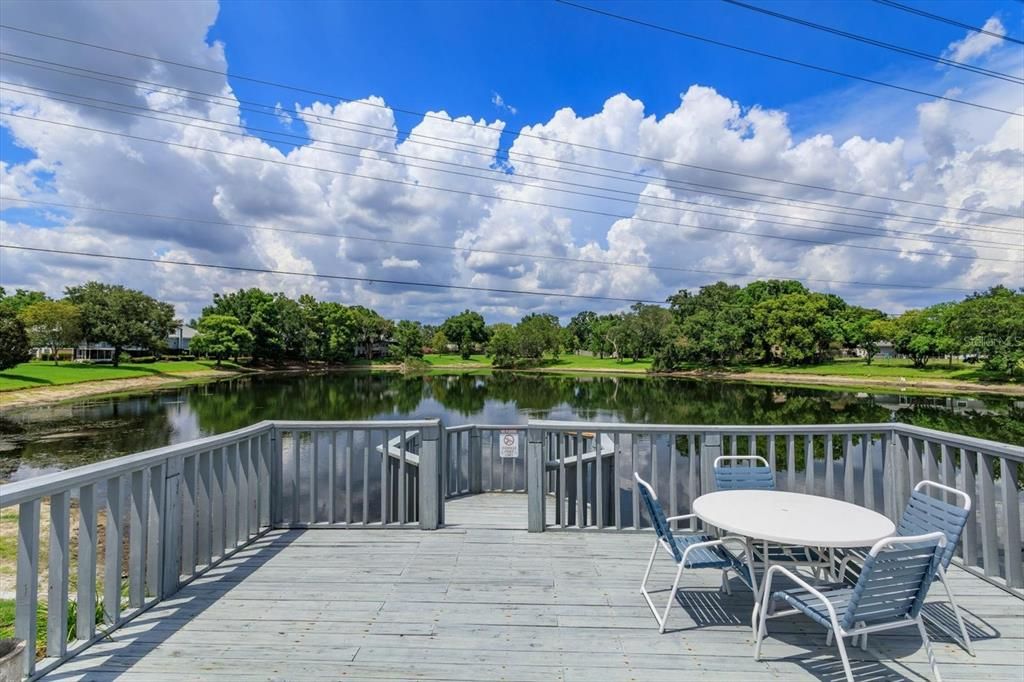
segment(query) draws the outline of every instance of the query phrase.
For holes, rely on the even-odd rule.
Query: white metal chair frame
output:
[[[936,579],[942,583],[958,626],[962,640],[969,655],[976,656],[974,648],[958,605],[946,578],[945,569],[937,571]],[[932,488],[943,491],[952,495],[961,501],[961,506],[965,513],[969,513],[972,506],[971,498],[967,493],[943,484],[928,480],[923,480],[914,486],[914,491],[918,492],[928,488]],[[845,578],[851,562],[857,556],[852,554],[845,557],[840,563],[838,575],[841,580]],[[957,634],[953,632],[943,623],[926,615],[926,619],[945,634],[955,639]]]
[[[728,543],[734,543],[741,552],[750,575],[751,587],[756,602],[758,593],[757,582],[745,539],[735,536],[726,536],[720,539],[701,542],[686,546],[678,563],[678,567],[667,602],[661,615],[646,587],[659,547],[667,552],[674,562],[676,561],[672,547],[659,535],[656,540],[647,565],[641,585],[641,591],[659,626],[659,633],[664,634],[668,615],[677,593],[682,574],[691,553],[696,550],[717,547],[725,548]],[[729,571],[734,571],[742,581],[743,577],[734,567],[726,566],[721,569],[721,590],[731,595],[731,589],[727,577]],[[668,525],[675,521],[690,520],[690,533],[695,532],[692,521],[698,516],[692,513],[664,518]],[[635,472],[634,477],[638,485],[643,486],[656,504],[658,498],[652,486],[644,480]]]
[[[901,620],[866,625],[862,622],[848,630],[841,627],[834,607],[826,595],[805,581],[800,576],[780,565],[772,565],[763,580],[763,594],[755,645],[754,660],[761,660],[761,646],[767,631],[767,620],[802,612],[795,608],[782,611],[769,612],[773,602],[771,584],[776,574],[781,573],[821,602],[827,611],[831,625],[828,638],[829,644],[834,636],[848,682],[855,682],[843,639],[850,636],[852,646],[856,646],[861,637],[860,647],[866,650],[868,633],[870,633],[916,625],[924,644],[934,680],[941,682],[941,677],[921,612],[912,618],[908,616]],[[941,549],[947,545],[946,535],[941,530],[916,536],[894,536],[880,540],[870,549],[869,556],[875,556],[883,549],[895,544],[909,544],[936,541]],[[939,561],[938,572],[944,578],[944,571]]]

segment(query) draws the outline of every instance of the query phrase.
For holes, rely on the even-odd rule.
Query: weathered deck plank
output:
[[[738,586],[731,597],[718,593],[716,572],[693,572],[683,578],[690,599],[670,616],[668,632],[662,636],[637,590],[653,537],[648,534],[556,532],[531,535],[499,524],[526,526],[525,496],[501,494],[459,499],[455,525],[432,533],[415,530],[319,530],[274,532],[102,641],[45,678],[63,680],[335,679],[516,680],[674,680],[683,678],[840,679],[842,671],[833,647],[825,647],[823,630],[804,618],[776,620],[761,663],[751,659],[750,593]],[[978,657],[974,659],[937,632],[936,654],[945,679],[1021,680],[1024,675],[1024,603],[962,571],[954,570],[951,576],[976,642]],[[913,630],[873,636],[867,652],[851,649],[854,668],[863,679],[927,679],[927,661]],[[673,569],[668,561],[659,565],[654,578],[668,584]]]

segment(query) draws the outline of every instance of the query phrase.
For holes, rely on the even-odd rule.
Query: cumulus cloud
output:
[[[1000,36],[1006,35],[1006,29],[998,17],[994,16],[988,19],[982,27],[987,33],[969,32],[964,38],[950,43],[943,55],[955,61],[966,62],[987,54],[1002,43]]]
[[[375,307],[386,315],[435,321],[470,306],[494,319],[511,319],[533,310],[568,316],[584,306],[603,311],[621,308],[615,303],[381,284],[387,279],[653,300],[721,278],[742,283],[754,277],[797,277],[861,304],[894,310],[961,295],[951,291],[900,289],[903,284],[969,289],[1024,283],[1020,221],[992,214],[1024,212],[1024,129],[1021,118],[985,112],[966,116],[947,102],[926,102],[896,135],[874,137],[825,131],[799,138],[784,112],[733,100],[703,84],[682,91],[677,108],[658,118],[638,99],[612,92],[598,112],[584,116],[567,107],[522,127],[510,140],[509,161],[497,161],[504,123],[441,110],[429,112],[402,136],[388,102],[371,94],[354,102],[306,101],[289,110],[268,102],[265,116],[302,124],[310,140],[282,149],[242,130],[243,112],[223,75],[174,69],[74,46],[55,45],[52,60],[164,84],[168,87],[104,84],[24,66],[5,65],[4,78],[22,87],[0,91],[0,111],[162,140],[160,144],[5,116],[0,120],[28,160],[0,162],[2,196],[86,207],[45,210],[5,200],[0,229],[4,243],[367,279],[359,282],[128,263],[0,250],[0,285],[60,292],[64,286],[95,278],[130,284],[177,305],[179,317],[195,317],[215,292],[250,286]],[[213,3],[65,4],[7,2],[9,23],[69,34],[91,31],[95,41],[219,70],[227,69],[223,47],[205,39],[218,11]],[[165,121],[48,99],[34,88],[52,88],[151,108]],[[1007,83],[983,92],[985,101],[1007,108],[1020,107],[1017,87]],[[5,34],[11,52],[39,51],[28,38]],[[898,196],[919,204],[894,202],[865,195]],[[201,129],[173,114],[202,117]],[[516,113],[496,92],[493,104]],[[785,185],[756,178],[784,178],[800,185]],[[136,215],[91,211],[88,207],[125,211]],[[855,194],[836,194],[827,187],[842,187]],[[943,205],[988,212],[963,213]]]

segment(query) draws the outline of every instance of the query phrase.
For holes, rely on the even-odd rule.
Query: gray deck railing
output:
[[[266,421],[231,432],[0,486],[0,509],[17,508],[16,637],[32,642],[45,619],[45,657],[28,657],[26,675],[41,675],[166,597],[273,528],[438,528],[443,522],[444,499],[477,492],[526,490],[530,531],[558,528],[620,530],[644,528],[631,477],[636,470],[650,480],[672,514],[686,512],[697,495],[713,490],[712,460],[720,454],[761,454],[770,461],[781,489],[840,497],[897,518],[917,480],[931,478],[969,492],[975,502],[963,538],[959,561],[965,567],[1023,596],[1021,514],[1024,448],[900,424],[769,426],[691,426],[532,421],[526,426],[467,425],[445,429],[437,419],[363,422]],[[505,435],[515,444],[505,452],[516,456],[500,457]],[[545,518],[548,501],[553,501],[553,519]],[[39,597],[40,576],[45,586],[45,600]]]
[[[386,422],[330,422],[266,421],[238,430],[0,486],[0,509],[17,508],[17,550],[15,588],[15,636],[30,643],[25,672],[29,677],[44,673],[170,595],[272,528],[351,527],[404,527],[437,528],[441,521],[439,449],[441,428],[438,419]],[[31,652],[45,620],[45,655],[37,661]],[[45,506],[48,530],[41,534]],[[75,609],[75,622],[68,626],[70,610]],[[46,595],[40,598],[41,575]],[[39,571],[44,556],[48,566]]]
[[[443,469],[445,473],[443,494],[445,499],[484,492],[526,492],[526,453],[527,427],[523,425],[486,425],[469,424],[446,428],[446,440]],[[504,434],[516,434],[515,457],[501,457],[501,439]]]
[[[1024,585],[1021,526],[1024,448],[897,423],[775,426],[695,426],[542,421],[529,422],[529,530],[536,532],[554,528],[634,530],[645,527],[631,475],[635,470],[652,483],[670,516],[689,512],[695,497],[714,490],[712,463],[722,454],[759,454],[769,461],[780,489],[839,498],[871,508],[897,521],[915,484],[923,479],[935,480],[967,492],[974,502],[959,551],[961,565],[1018,592]],[[545,497],[554,497],[553,518],[548,518]]]

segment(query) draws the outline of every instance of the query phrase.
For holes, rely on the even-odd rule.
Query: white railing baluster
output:
[[[380,489],[381,525],[387,525],[389,517],[389,494],[391,485],[389,467],[389,458],[387,452],[388,443],[387,430],[380,431],[382,440],[381,451],[381,480]]]
[[[977,468],[980,485],[980,516],[982,535],[982,561],[985,574],[991,576],[999,575],[998,547],[997,532],[999,523],[996,514],[996,507],[994,477],[994,460],[980,451],[977,454]]]
[[[352,512],[352,486],[353,464],[353,452],[354,430],[347,430],[345,433],[345,446],[344,450],[345,456],[345,521],[346,525],[353,523]]]
[[[595,472],[594,476],[595,484],[595,498],[596,524],[598,529],[604,528],[605,490],[604,463],[603,452],[601,446],[601,433],[597,432],[594,439],[595,465]]]
[[[148,508],[148,502],[146,497],[147,489],[145,485],[145,470],[136,470],[131,477],[131,491],[129,542],[129,606],[134,609],[140,608],[143,604],[145,595],[145,560]]]
[[[212,452],[212,474],[211,505],[211,557],[219,560],[225,553],[226,542],[225,497],[226,486],[225,457],[224,448],[219,448]]]
[[[787,489],[792,492],[796,492],[796,474],[795,435],[790,433],[786,435],[787,469]]]
[[[338,439],[341,432],[334,430],[329,432],[330,440],[329,447],[328,496],[328,502],[327,519],[328,523],[333,524],[337,522],[337,486],[338,464]]]
[[[864,506],[875,511],[876,507],[874,483],[874,463],[872,453],[872,445],[873,439],[872,434],[868,433],[862,436],[861,449],[862,469],[864,493]]]
[[[82,485],[79,492],[78,565],[76,638],[80,640],[89,640],[95,634],[97,542],[97,511],[95,501],[95,484]]]
[[[47,615],[47,655],[51,657],[62,657],[67,649],[67,625],[69,574],[69,492],[65,491],[50,496],[50,518]]]
[[[196,565],[197,507],[197,478],[198,454],[184,459],[183,468],[183,477],[184,481],[182,503],[181,573],[187,576],[194,574]]]
[[[974,453],[964,448],[960,448],[960,461],[961,483],[959,489],[967,493],[975,503],[971,509],[963,533],[961,543],[961,555],[965,564],[974,566],[978,561],[977,549],[978,545],[978,499],[976,481],[976,459]]]
[[[104,590],[104,623],[111,627],[120,621],[122,581],[123,541],[123,520],[121,476],[115,476],[107,480],[106,485],[105,525]]]
[[[833,433],[827,433],[825,439],[825,482],[826,496],[830,498],[835,498],[834,471],[834,450]]]
[[[293,459],[292,467],[293,471],[292,482],[292,514],[291,523],[297,525],[301,523],[300,504],[301,495],[300,492],[301,473],[300,460],[300,432],[296,429],[291,432]]]
[[[950,448],[946,443],[942,443],[940,447],[941,465],[941,483],[950,487],[957,487],[956,471],[953,448]],[[950,493],[944,493],[946,503],[954,503],[953,495]]]
[[[147,598],[160,597],[162,590],[162,565],[164,540],[163,531],[164,526],[165,474],[166,465],[162,463],[150,467],[148,500],[149,504],[146,558],[145,564],[146,568],[145,586]]]
[[[813,434],[806,434],[805,437],[805,488],[804,492],[807,494],[816,494],[815,485],[814,447],[814,438]]]
[[[197,566],[210,566],[214,553],[213,509],[215,502],[213,485],[213,452],[207,451],[198,454],[198,491],[196,508],[197,520],[197,553],[196,560]]]
[[[1002,456],[999,460],[1000,466],[1000,487],[1002,495],[1002,505],[1005,524],[1005,576],[1007,583],[1010,587],[1024,587],[1024,567],[1022,561],[1021,524],[1019,492],[1016,484],[1018,463]]]
[[[398,521],[403,524],[408,522],[406,503],[406,432],[403,430],[399,432],[399,448],[398,481],[397,489],[398,499]]]
[[[317,522],[318,514],[318,474],[320,455],[320,444],[322,432],[315,430],[310,430],[311,448],[308,477],[309,495],[309,524],[314,526]]]
[[[848,433],[842,435],[843,482],[844,494],[844,500],[853,503],[856,499],[854,467],[854,457],[852,449],[852,435]],[[865,434],[860,434],[863,441]]]
[[[35,643],[37,639],[38,619],[38,590],[41,500],[36,498],[19,504],[16,576],[15,615],[15,637],[28,643],[24,661],[24,675],[31,675],[35,669]]]

